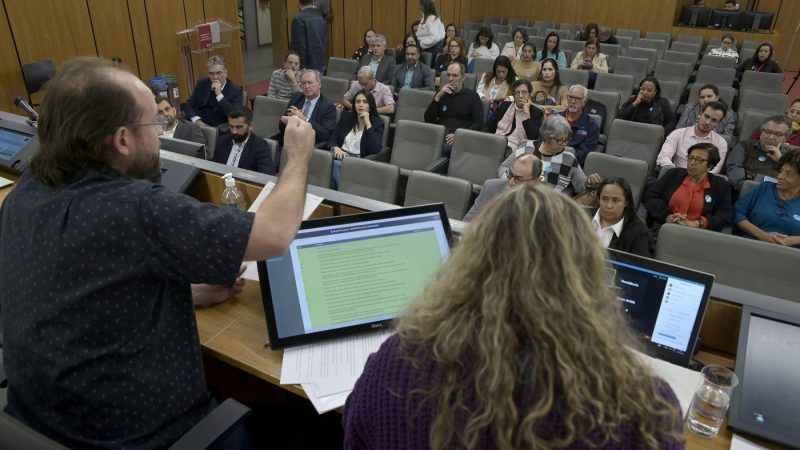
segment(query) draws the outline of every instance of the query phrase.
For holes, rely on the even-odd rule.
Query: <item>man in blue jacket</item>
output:
[[[195,124],[216,127],[227,123],[227,116],[234,107],[243,105],[243,89],[227,78],[227,68],[224,59],[219,56],[211,56],[208,61],[209,77],[200,79],[197,84],[190,98],[184,106],[184,114]]]
[[[305,68],[316,70],[324,74],[327,59],[328,37],[328,24],[315,7],[313,0],[298,0],[300,11],[292,20],[291,29],[291,38],[289,49],[297,52],[300,56]]]
[[[581,85],[572,85],[568,92],[568,107],[563,113],[570,125],[572,132],[570,139],[567,146],[572,147],[575,151],[579,163],[582,167],[588,154],[596,150],[599,142],[600,132],[599,127],[589,115],[584,110],[588,93],[588,89]]]

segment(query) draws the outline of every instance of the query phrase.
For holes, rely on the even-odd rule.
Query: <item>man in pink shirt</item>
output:
[[[395,101],[390,88],[386,85],[376,80],[374,73],[369,66],[362,66],[357,73],[357,80],[352,82],[349,90],[345,93],[341,104],[347,109],[352,109],[352,102],[357,92],[363,89],[371,93],[375,100],[377,108],[377,113],[385,115],[392,115],[395,111]]]
[[[715,174],[719,174],[724,162],[728,147],[727,141],[719,134],[713,131],[728,110],[724,103],[717,101],[713,101],[706,104],[700,114],[695,125],[675,130],[667,137],[658,155],[656,162],[658,167],[673,166],[687,168],[687,151],[692,145],[703,142],[713,143],[719,150],[721,161],[710,171]]]

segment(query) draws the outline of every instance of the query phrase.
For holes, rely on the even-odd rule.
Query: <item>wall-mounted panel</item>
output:
[[[136,59],[139,71],[139,75],[141,79],[146,80],[152,77],[156,74],[148,21],[144,0],[128,0],[128,9],[132,34],[136,53]]]
[[[401,19],[406,15],[406,8],[403,1],[397,1],[393,2],[383,2],[373,7],[372,14],[372,26],[387,38],[387,46],[394,46],[401,42],[408,28],[404,25],[405,21]],[[363,39],[363,33],[370,25],[361,28],[360,36],[358,38],[359,46]],[[413,16],[416,20],[420,15],[417,7],[417,13]],[[413,1],[409,3],[419,4]],[[349,51],[354,51],[356,47]]]
[[[110,59],[118,58],[136,74],[140,76],[130,17],[128,9],[127,0],[87,0],[98,56]]]
[[[372,12],[373,0],[348,0],[344,2],[344,30],[346,31],[345,38],[345,48],[351,53],[363,44],[363,32],[372,26]],[[387,39],[387,47],[397,44]],[[383,5],[377,5],[376,12],[380,14],[380,9]],[[379,28],[378,33],[383,32]]]

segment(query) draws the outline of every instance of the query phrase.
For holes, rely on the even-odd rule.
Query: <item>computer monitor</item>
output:
[[[709,26],[716,28],[732,30],[741,30],[741,22],[742,12],[737,10],[718,10],[713,10]]]
[[[161,149],[197,158],[208,159],[205,150],[205,145],[200,143],[162,136],[159,136]]]
[[[775,14],[774,12],[744,12],[741,24],[742,28],[747,30],[758,31],[758,30],[767,31],[771,29]]]
[[[621,302],[634,330],[643,340],[646,352],[656,358],[684,367],[689,366],[714,279],[713,275],[643,257],[609,249],[609,285],[616,293],[617,299]]]
[[[681,15],[679,19],[679,25],[688,26],[706,27],[708,25],[712,10],[711,8],[700,6],[686,5],[682,7]]]
[[[800,423],[798,419],[798,406],[800,402],[800,385],[797,381],[800,373],[800,318],[768,310],[745,306],[742,313],[735,369],[739,382],[732,396],[728,425],[734,430],[796,448],[800,442]]]
[[[275,349],[315,342],[344,335],[384,329],[405,310],[409,302],[423,290],[450,254],[451,234],[443,204],[435,204],[304,221],[286,254],[257,263],[270,347]]]

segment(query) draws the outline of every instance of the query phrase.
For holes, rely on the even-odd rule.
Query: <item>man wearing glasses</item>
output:
[[[542,161],[534,155],[530,154],[522,154],[514,159],[514,162],[509,170],[505,179],[501,178],[486,180],[479,195],[471,208],[464,217],[463,221],[467,222],[473,220],[482,209],[496,197],[507,189],[523,184],[532,185],[538,183],[542,170]]]
[[[588,89],[581,85],[573,85],[568,92],[568,106],[563,114],[569,123],[572,131],[570,139],[567,146],[573,148],[578,159],[579,165],[583,165],[588,154],[596,150],[600,137],[600,132],[599,127],[591,117],[584,110],[588,93]]]
[[[785,141],[790,132],[791,128],[789,121],[783,116],[776,116],[768,117],[762,124],[760,136],[757,140],[747,139],[740,142],[733,148],[728,157],[726,164],[726,172],[729,181],[739,193],[745,180],[762,181],[764,177],[777,177],[779,168],[778,162],[787,148]]]
[[[661,167],[672,166],[682,168],[687,168],[687,161],[688,149],[696,144],[705,142],[710,143],[718,148],[720,155],[720,162],[711,169],[711,173],[720,174],[728,149],[727,141],[714,130],[727,113],[727,106],[719,101],[712,101],[705,104],[696,123],[692,126],[677,129],[668,135],[656,159],[657,166]]]
[[[507,137],[509,149],[514,150],[524,145],[529,140],[535,140],[539,138],[539,130],[544,116],[541,110],[533,106],[531,99],[532,85],[529,80],[522,78],[516,80],[512,85],[513,101],[506,100],[500,103],[495,113],[486,125],[488,132]]]
[[[219,56],[211,56],[208,61],[208,77],[199,80],[191,96],[184,107],[185,116],[197,125],[215,127],[227,124],[227,114],[236,106],[243,106],[243,89],[227,78],[227,67],[224,59]]]

